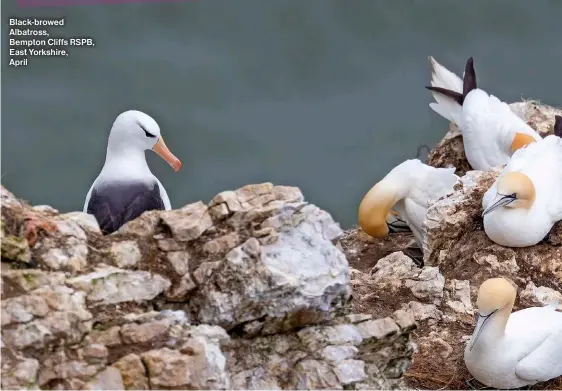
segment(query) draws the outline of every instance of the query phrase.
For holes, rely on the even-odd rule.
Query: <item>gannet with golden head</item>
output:
[[[458,126],[462,133],[465,153],[472,168],[484,171],[507,163],[514,151],[532,142],[541,140],[541,136],[537,133],[522,119],[512,112],[508,105],[477,87],[472,57],[468,59],[463,77],[463,81],[436,61],[433,57],[429,57],[432,69],[431,87],[425,87],[431,90],[436,103],[431,103],[430,107],[436,112]]]
[[[390,233],[407,232],[412,232],[408,225],[400,216],[394,209],[391,209],[386,219],[386,222]]]
[[[499,389],[511,389],[530,385],[562,376],[562,313],[556,311],[557,302],[545,307],[532,307],[511,313],[516,296],[516,289],[504,278],[493,278],[485,281],[480,287],[477,300],[477,323],[472,336],[466,347],[464,355],[465,365],[474,378],[488,387]]]
[[[422,224],[431,201],[436,200],[452,192],[458,177],[454,174],[455,168],[434,168],[423,163],[418,159],[410,159],[395,167],[380,181],[372,187],[364,197],[360,205],[358,214],[359,224],[366,233],[374,237],[384,237],[392,230],[404,229],[404,222],[412,231],[418,245],[422,247]],[[396,211],[400,219],[394,214],[392,210]]]
[[[510,160],[498,178],[485,194],[482,203],[483,207],[484,229],[488,237],[497,244],[510,247],[525,247],[535,245],[545,237],[557,221],[562,220],[562,138],[562,117],[556,116],[555,135],[550,135],[515,152]]]
[[[125,223],[136,218],[146,211],[153,210],[171,210],[171,205],[166,191],[160,182],[151,172],[147,164],[145,156],[145,150],[153,150],[167,162],[177,172],[181,167],[181,161],[172,154],[166,145],[160,133],[160,128],[155,120],[145,113],[134,110],[129,110],[119,115],[114,122],[109,135],[105,164],[87,194],[84,206],[84,212],[95,215],[103,233],[108,234],[117,230]]]

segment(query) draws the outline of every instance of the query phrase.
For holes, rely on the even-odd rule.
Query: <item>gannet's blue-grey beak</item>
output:
[[[478,317],[477,324],[474,331],[472,340],[470,341],[470,345],[469,350],[471,351],[472,350],[482,331],[488,321],[491,317],[497,310],[495,310],[489,314],[485,316],[478,313]]]
[[[489,213],[490,213],[500,207],[505,206],[515,201],[517,199],[516,198],[515,194],[508,195],[504,195],[498,194],[496,197],[497,201],[483,211],[482,216],[484,216]]]

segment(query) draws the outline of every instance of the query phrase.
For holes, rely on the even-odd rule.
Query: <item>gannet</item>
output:
[[[550,135],[515,152],[510,160],[492,186],[485,193],[482,201],[484,229],[488,237],[497,244],[510,247],[525,247],[534,245],[541,241],[546,236],[557,221],[562,220],[562,138],[562,117],[556,116],[555,135]]]
[[[405,223],[412,231],[420,248],[422,244],[422,224],[430,202],[451,193],[458,178],[454,173],[455,168],[434,168],[423,163],[418,159],[409,159],[392,169],[385,177],[369,190],[361,202],[358,213],[359,224],[366,233],[373,237],[382,237],[387,235],[391,229],[397,231]],[[400,221],[391,211],[392,207],[399,214]]]
[[[491,168],[506,164],[514,151],[534,141],[539,141],[542,137],[522,119],[512,112],[508,105],[477,87],[472,57],[468,59],[463,77],[463,81],[436,61],[433,57],[429,57],[432,69],[431,87],[425,87],[431,90],[436,103],[431,103],[430,107],[436,112],[458,126],[462,133],[465,153],[472,168],[485,171]]]
[[[511,313],[516,296],[516,289],[504,278],[493,278],[485,281],[480,287],[477,300],[478,318],[472,337],[466,347],[464,355],[465,365],[474,378],[488,387],[499,389],[509,389],[522,387],[549,380],[562,375],[562,313],[555,311],[558,302],[544,307],[532,307]]]
[[[160,127],[154,119],[145,113],[133,109],[120,114],[114,122],[109,135],[105,163],[100,173],[87,193],[83,211],[95,215],[102,231],[106,234],[114,232],[127,222],[136,218],[146,211],[153,210],[171,210],[171,205],[166,191],[158,179],[151,173],[145,158],[145,150],[151,149],[164,159],[177,172],[181,167],[181,161],[172,154],[165,144],[160,132]]]
[[[407,232],[412,232],[408,225],[400,216],[394,209],[391,209],[387,216],[386,221],[388,228],[390,233]]]

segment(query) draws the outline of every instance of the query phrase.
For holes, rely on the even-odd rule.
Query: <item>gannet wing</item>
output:
[[[418,177],[408,196],[404,199],[405,213],[405,219],[409,224],[419,245],[421,246],[422,240],[422,226],[429,206],[440,198],[453,192],[453,188],[459,179],[454,173],[456,168],[436,168],[428,166],[424,164],[420,164],[419,173],[414,174]]]
[[[429,59],[431,67],[431,86],[446,89],[461,94],[463,93],[463,80],[436,61],[431,55]],[[453,122],[459,126],[462,107],[459,103],[450,97],[438,92],[432,91],[432,95],[435,101],[429,105],[434,111],[446,119]]]
[[[431,77],[431,85],[435,87],[439,87],[451,90],[459,93],[463,93],[463,80],[455,74],[436,61],[431,55],[428,59],[429,59],[432,73]],[[464,71],[463,76],[464,78]]]
[[[558,327],[535,349],[516,364],[515,372],[517,376],[523,379],[535,381],[546,381],[562,375],[562,322],[559,322]]]
[[[512,111],[508,104],[502,101],[493,95],[490,95],[488,101],[490,112],[492,115],[490,119],[495,122],[498,130],[496,134],[499,138],[498,140],[504,147],[509,148],[517,132],[531,136],[535,141],[539,141],[543,138],[520,117]]]
[[[548,201],[544,202],[547,211],[553,222],[562,220],[562,139],[553,135],[549,135],[539,142],[533,143],[515,152],[512,156],[504,171],[519,171],[528,175],[532,180],[535,185],[537,192],[541,191],[545,191],[549,193]]]
[[[531,136],[536,142],[541,138],[526,122],[515,114],[506,103],[482,90],[475,90],[470,97],[470,105],[463,107],[463,122],[462,133],[465,144],[465,149],[470,147],[471,161],[475,169],[484,170],[490,167],[498,166],[507,162],[512,154],[511,147],[517,133]]]
[[[435,168],[422,164],[420,168],[419,178],[407,198],[415,202],[426,209],[431,203],[448,194],[453,192],[453,186],[458,182],[458,178],[454,173],[456,168]]]

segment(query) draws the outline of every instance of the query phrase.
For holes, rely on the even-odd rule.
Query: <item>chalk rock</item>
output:
[[[319,388],[336,389],[365,387],[369,389],[389,389],[401,384],[400,378],[408,366],[414,346],[411,342],[401,344],[396,342],[405,337],[409,341],[408,332],[416,323],[403,312],[397,312],[390,317],[374,320],[360,321],[352,324],[344,323],[334,326],[313,326],[304,328],[295,333],[287,333],[275,336],[261,336],[251,339],[234,339],[225,348],[229,370],[232,375],[232,389],[315,389]]]
[[[448,282],[446,289],[447,293],[447,297],[446,304],[452,309],[456,312],[460,313],[464,313],[472,315],[474,313],[472,304],[471,300],[471,296],[470,281],[466,280],[457,280],[453,279]]]
[[[71,286],[80,289],[87,293],[87,297],[88,301],[98,304],[112,304],[129,301],[150,300],[170,287],[170,281],[159,275],[143,271],[128,271],[112,267],[104,267],[95,272],[71,279],[66,282]]]
[[[402,376],[410,364],[414,349],[410,336],[417,325],[413,316],[405,311],[389,312],[377,320],[370,314],[349,314],[350,268],[338,242],[343,231],[328,213],[306,202],[298,188],[262,183],[220,193],[207,205],[199,201],[173,211],[150,211],[110,235],[103,236],[89,215],[81,213],[57,214],[45,208],[33,208],[2,189],[2,235],[20,240],[24,250],[12,254],[19,259],[2,260],[2,388],[34,389],[264,389],[317,387],[374,389],[404,387]],[[431,300],[436,296],[434,289],[423,284],[439,279],[432,269],[420,269],[402,260],[411,273],[405,275],[401,286]],[[22,237],[25,220],[40,216],[57,228],[39,233],[33,247]],[[21,254],[26,254],[27,263],[21,262]],[[406,288],[406,279],[414,285]]]
[[[554,303],[558,303],[557,308],[560,311],[562,311],[562,293],[558,291],[551,288],[542,286],[538,287],[530,280],[525,289],[520,292],[519,295],[520,300],[524,302],[530,306],[541,306],[550,305]]]
[[[347,261],[340,250],[331,242],[341,234],[340,228],[327,213],[312,205],[295,208],[289,204],[285,205],[278,204],[281,192],[264,193],[258,196],[270,200],[268,206],[243,212],[248,203],[256,204],[255,198],[250,198],[250,191],[245,191],[239,206],[229,199],[225,203],[236,210],[232,224],[250,221],[251,214],[262,219],[261,227],[272,227],[277,232],[275,241],[260,244],[260,239],[252,238],[227,253],[223,261],[215,267],[212,273],[195,294],[191,301],[200,322],[220,325],[227,329],[249,322],[259,321],[261,332],[271,333],[330,318],[334,310],[342,307],[349,297],[349,274]],[[288,193],[299,200],[294,191]],[[224,193],[219,200],[225,199]]]
[[[131,240],[116,242],[112,244],[111,251],[115,259],[115,264],[121,268],[132,267],[136,266],[140,261],[142,257],[138,246],[136,242]]]
[[[119,370],[121,375],[124,386],[124,389],[131,390],[145,390],[149,389],[148,379],[144,365],[141,359],[138,355],[132,353],[123,357],[113,365],[113,366]]]
[[[4,390],[27,389],[39,389],[37,385],[37,379],[39,367],[39,362],[35,359],[28,358],[28,359],[8,361],[3,359],[1,382],[1,388]]]
[[[411,301],[402,307],[404,310],[412,313],[416,321],[424,321],[429,319],[436,320],[440,320],[443,314],[441,310],[438,309],[436,305],[432,304],[428,304],[422,303],[415,301]]]
[[[87,390],[123,390],[124,388],[123,381],[120,373],[118,369],[111,367],[109,367],[97,374],[94,379],[82,387],[82,389]]]
[[[420,268],[415,265],[411,258],[405,255],[401,252],[395,252],[381,259],[371,271],[371,277],[373,288],[377,290],[395,290],[404,287],[409,288],[415,298],[431,301],[435,300],[439,301],[443,294],[445,280],[439,271],[439,267],[426,267]]]

